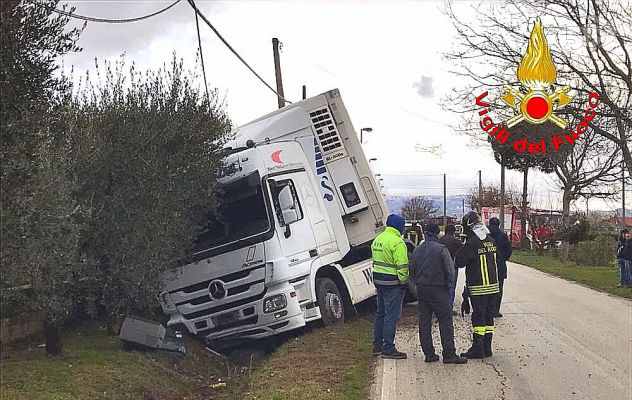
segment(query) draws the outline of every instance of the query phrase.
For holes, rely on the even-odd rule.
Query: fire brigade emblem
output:
[[[518,114],[506,121],[506,126],[511,127],[524,120],[532,124],[541,124],[550,121],[564,130],[569,124],[553,113],[571,102],[575,95],[569,94],[570,86],[560,86],[556,84],[557,73],[556,68],[552,61],[548,45],[540,19],[538,17],[532,30],[526,52],[519,65],[516,76],[522,86],[517,90],[510,86],[504,86],[501,100],[516,111]]]

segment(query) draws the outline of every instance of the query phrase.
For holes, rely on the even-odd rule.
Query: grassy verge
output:
[[[272,353],[250,377],[239,383],[229,381],[229,387],[223,395],[222,399],[267,400],[303,399],[316,400],[364,400],[368,398],[369,372],[371,360],[372,321],[367,317],[360,317],[341,326],[313,329],[298,337],[288,340]]]
[[[322,328],[308,327],[285,336],[271,338],[235,349],[229,357],[232,373],[229,379],[224,361],[208,353],[202,344],[194,340],[186,340],[187,354],[183,357],[167,352],[124,351],[117,336],[106,335],[105,328],[95,323],[68,330],[63,336],[64,356],[50,359],[41,345],[43,338],[34,338],[22,343],[4,346],[2,350],[0,398],[4,400],[71,399],[133,399],[156,400],[170,399],[249,400],[305,399],[316,400],[363,400],[368,397],[369,369],[371,362],[372,322],[365,316],[336,327]],[[246,367],[252,360],[251,352],[260,358],[271,346],[274,350],[250,373]],[[244,361],[240,362],[231,356],[239,352]],[[213,386],[220,380],[228,384],[224,387]]]
[[[26,342],[4,347],[2,353],[2,375],[0,396],[3,400],[20,399],[183,399],[209,399],[213,390],[211,386],[225,370],[221,362],[214,360],[199,342],[188,340],[186,357],[177,357],[173,353],[128,351],[123,350],[118,337],[106,335],[105,329],[94,323],[67,331],[63,336],[64,356],[57,358],[47,358],[41,337]]]
[[[533,251],[514,251],[510,261],[528,266],[553,275],[580,283],[595,289],[622,297],[632,299],[632,289],[628,288],[620,288],[616,287],[619,281],[619,267],[611,265],[605,266],[588,266],[578,265],[573,262],[563,262],[558,259],[548,255],[538,255]]]

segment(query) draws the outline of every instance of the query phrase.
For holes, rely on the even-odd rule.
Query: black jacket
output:
[[[455,273],[455,268],[451,257],[448,250],[444,245],[440,244],[437,236],[430,233],[426,233],[425,241],[414,250],[412,258],[409,260],[410,266],[411,276],[417,286],[431,286],[452,287],[454,283]]]
[[[498,275],[499,279],[507,279],[507,266],[506,262],[510,259],[512,252],[512,247],[507,235],[496,226],[490,224],[489,228],[490,234],[496,243],[497,247],[497,256],[496,260],[498,271]]]
[[[625,260],[632,261],[632,239],[624,240],[626,239],[621,238],[619,241],[617,254],[617,258],[620,258]]]
[[[498,271],[496,266],[497,252],[496,244],[490,234],[481,240],[475,233],[469,232],[466,242],[462,248],[457,253],[455,260],[456,266],[460,268],[466,267],[466,284],[471,296],[495,294],[499,292]]]
[[[444,234],[439,240],[439,244],[440,243],[446,246],[451,256],[454,260],[454,256],[455,258],[457,252],[462,246],[463,245],[459,239],[452,235],[448,235]]]

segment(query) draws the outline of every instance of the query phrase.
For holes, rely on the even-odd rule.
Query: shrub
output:
[[[615,260],[616,248],[616,243],[609,235],[599,235],[593,240],[587,241],[583,241],[574,245],[570,253],[570,257],[576,264],[583,265],[603,266],[612,264]]]

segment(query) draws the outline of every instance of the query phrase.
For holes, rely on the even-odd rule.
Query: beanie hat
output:
[[[387,218],[386,224],[388,227],[392,227],[396,229],[401,233],[399,234],[403,234],[405,225],[405,221],[403,217],[401,215],[395,214],[390,214]]]

